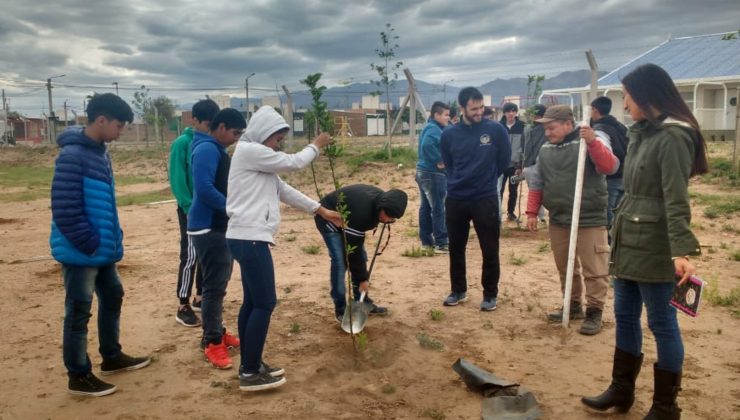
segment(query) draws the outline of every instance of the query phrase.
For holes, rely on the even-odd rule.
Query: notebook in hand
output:
[[[704,283],[700,278],[692,275],[687,282],[682,285],[676,285],[673,296],[670,302],[671,305],[690,316],[695,317],[696,318]],[[676,279],[680,279],[679,275]]]

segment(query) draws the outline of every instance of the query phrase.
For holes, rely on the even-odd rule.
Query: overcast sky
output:
[[[480,85],[496,78],[522,77],[531,74],[555,75],[563,71],[588,68],[583,51],[591,47],[602,70],[610,70],[664,41],[669,36],[678,37],[740,30],[740,7],[737,0],[612,0],[590,1],[560,0],[483,1],[418,0],[259,0],[234,1],[170,0],[159,2],[148,0],[2,0],[0,22],[0,87],[5,88],[12,109],[34,117],[49,108],[43,83],[49,76],[67,75],[53,80],[54,109],[59,109],[66,98],[70,106],[80,111],[84,96],[93,92],[116,91],[112,82],[118,82],[121,96],[128,100],[139,85],[150,87],[153,96],[166,95],[184,104],[209,94],[228,93],[244,97],[244,79],[249,73],[257,73],[250,80],[250,97],[274,94],[275,83],[297,90],[302,88],[298,81],[310,73],[323,72],[323,83],[330,87],[349,82],[367,82],[376,76],[368,64],[379,61],[374,51],[380,47],[379,33],[392,23],[398,38],[397,56],[420,80],[441,84],[452,79],[455,86]]]

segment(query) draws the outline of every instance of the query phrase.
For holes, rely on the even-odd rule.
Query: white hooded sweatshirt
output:
[[[315,213],[321,205],[284,182],[277,174],[281,172],[297,171],[306,167],[320,154],[318,148],[311,144],[296,154],[289,154],[275,151],[263,144],[271,135],[280,130],[289,127],[283,118],[271,106],[263,106],[253,115],[245,132],[238,142],[231,163],[228,180],[228,188],[226,210],[229,219],[226,237],[232,239],[261,241],[272,243],[280,222],[280,201],[310,213]]]

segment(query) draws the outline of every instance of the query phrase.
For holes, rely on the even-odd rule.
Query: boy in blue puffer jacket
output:
[[[56,161],[51,190],[52,218],[50,244],[53,257],[61,263],[65,290],[65,313],[63,331],[63,357],[69,380],[68,385],[70,393],[88,396],[103,396],[115,392],[116,386],[102,381],[92,374],[92,367],[87,352],[87,324],[91,314],[93,290],[98,298],[98,331],[102,360],[101,373],[105,375],[142,368],[150,363],[150,357],[132,357],[122,353],[119,341],[119,320],[124,291],[115,265],[123,256],[122,232],[118,220],[112,167],[106,144],[118,138],[126,123],[133,121],[133,114],[128,104],[115,94],[95,94],[87,106],[88,124],[84,127],[72,127],[62,132],[56,141],[61,149]]]

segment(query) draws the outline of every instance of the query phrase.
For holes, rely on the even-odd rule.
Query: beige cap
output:
[[[567,105],[554,105],[547,108],[545,112],[543,117],[534,121],[540,123],[546,123],[557,120],[560,121],[574,121],[574,115],[572,109]]]

